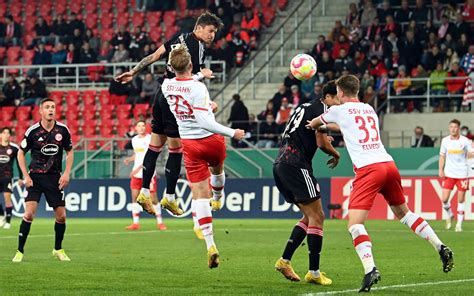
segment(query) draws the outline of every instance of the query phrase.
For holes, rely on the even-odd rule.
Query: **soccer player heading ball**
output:
[[[152,134],[151,141],[143,161],[143,181],[142,188],[137,200],[144,210],[151,214],[156,214],[150,197],[150,183],[155,171],[156,161],[164,145],[168,140],[169,151],[170,153],[166,165],[165,172],[167,185],[165,197],[161,199],[161,205],[177,216],[183,213],[175,199],[175,189],[180,174],[182,157],[182,147],[177,124],[175,119],[162,93],[161,88],[158,88],[154,101],[153,109]],[[198,18],[193,32],[179,35],[177,37],[167,41],[152,54],[142,59],[133,69],[118,76],[116,80],[123,83],[127,83],[131,81],[135,75],[151,64],[163,58],[167,58],[168,62],[167,68],[163,78],[168,79],[175,77],[175,73],[170,65],[168,57],[173,48],[180,45],[185,47],[191,56],[192,66],[192,72],[195,80],[201,80],[205,78],[212,78],[212,70],[204,68],[205,44],[210,45],[213,41],[218,30],[223,27],[223,23],[215,14],[205,12]]]
[[[191,184],[192,194],[195,204],[196,216],[207,246],[208,254],[208,268],[216,268],[219,263],[219,254],[214,241],[211,207],[209,203],[210,193],[209,184],[212,188],[212,197],[211,204],[213,210],[219,210],[221,206],[220,200],[225,183],[224,162],[226,155],[225,136],[238,140],[242,140],[245,134],[243,130],[226,127],[216,122],[213,111],[213,105],[210,99],[208,91],[204,83],[194,80],[192,76],[193,66],[189,52],[182,46],[178,46],[170,52],[170,63],[176,75],[174,79],[167,79],[163,82],[162,91],[178,124],[184,152],[184,162],[188,179]]]
[[[48,205],[54,209],[56,222],[54,227],[55,233],[55,244],[52,253],[55,256],[61,261],[71,261],[62,248],[62,243],[66,227],[66,212],[64,196],[64,189],[69,183],[69,177],[73,162],[73,155],[71,135],[67,126],[59,122],[55,121],[56,109],[56,103],[51,99],[43,99],[40,104],[39,109],[41,116],[41,121],[30,127],[25,133],[24,138],[21,143],[18,158],[19,165],[24,176],[24,182],[28,192],[25,196],[25,213],[20,227],[18,247],[16,254],[12,261],[15,262],[21,262],[23,258],[24,248],[41,196],[44,194]],[[62,166],[63,151],[66,151],[66,170],[61,174]],[[31,161],[27,171],[25,155],[29,151],[31,151]]]
[[[392,158],[386,151],[380,139],[379,122],[376,112],[370,105],[360,102],[358,98],[359,86],[359,80],[353,75],[344,75],[336,81],[337,89],[337,95],[341,102],[341,105],[332,106],[326,113],[308,122],[307,129],[317,129],[326,124],[334,123],[339,126],[355,169],[356,176],[353,182],[349,202],[349,210],[348,229],[352,237],[355,249],[364,267],[365,275],[359,292],[370,291],[372,285],[377,283],[381,278],[380,274],[375,265],[372,250],[372,244],[364,225],[377,193],[383,195],[396,217],[404,224],[411,228],[417,235],[431,243],[440,256],[444,272],[449,272],[453,266],[453,252],[444,244],[440,240],[429,224],[420,216],[410,211],[405,200],[399,172]]]

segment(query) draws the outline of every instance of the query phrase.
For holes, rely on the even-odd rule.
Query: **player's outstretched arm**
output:
[[[72,167],[74,159],[74,153],[72,149],[68,151],[66,151],[66,167],[63,173],[60,178],[59,183],[59,189],[61,190],[68,186],[70,179],[70,174]]]
[[[310,121],[308,119],[306,126],[307,129],[311,129],[316,130],[321,126],[324,124],[321,120],[320,117],[316,117]]]
[[[27,187],[31,187],[33,186],[33,182],[29,174],[28,173],[26,162],[25,153],[22,149],[20,149],[17,156],[17,160],[22,173],[23,173],[24,179],[24,185]]]
[[[166,50],[163,44],[155,52],[150,55],[149,55],[144,58],[131,70],[123,73],[114,78],[116,81],[121,83],[124,84],[129,82],[132,81],[134,76],[147,67],[157,61],[163,56],[166,51]]]
[[[243,139],[245,135],[245,131],[238,129],[233,129],[222,125],[218,123],[212,118],[208,115],[207,111],[196,110],[195,115],[196,120],[200,127],[204,129],[213,133],[218,134],[239,140]]]

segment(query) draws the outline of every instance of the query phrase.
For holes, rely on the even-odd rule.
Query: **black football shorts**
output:
[[[54,208],[61,207],[65,207],[64,191],[59,189],[59,184],[60,174],[47,174],[31,173],[30,176],[33,182],[33,186],[28,188],[25,197],[25,201],[34,201],[39,202],[41,198],[42,194],[44,194],[47,202],[50,207]]]
[[[7,192],[12,193],[12,188],[13,184],[11,179],[7,178],[3,178],[5,179],[0,179],[0,192],[2,193]]]
[[[156,134],[165,135],[172,138],[180,138],[178,126],[177,122],[175,117],[171,111],[166,99],[163,94],[160,86],[158,88],[154,98],[152,114],[153,115],[152,124],[152,132]]]
[[[276,163],[273,167],[273,171],[275,183],[280,192],[288,203],[298,203],[307,204],[320,198],[320,187],[315,177],[313,176],[312,171],[283,163]]]

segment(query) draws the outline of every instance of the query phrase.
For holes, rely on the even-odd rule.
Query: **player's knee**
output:
[[[25,212],[24,217],[23,215],[23,220],[24,220],[31,223],[32,222],[34,218],[34,214],[30,212]]]
[[[66,213],[56,213],[55,218],[56,218],[56,222],[61,223],[65,223],[66,221]]]

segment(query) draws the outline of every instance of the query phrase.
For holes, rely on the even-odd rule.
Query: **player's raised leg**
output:
[[[275,269],[280,272],[288,279],[292,281],[300,281],[300,277],[295,273],[291,264],[291,260],[294,253],[299,246],[300,246],[307,234],[308,224],[308,217],[303,214],[303,218],[297,222],[292,231],[286,245],[281,258],[279,258],[275,264]]]
[[[193,224],[193,229],[197,238],[203,240],[204,238],[204,237],[200,228],[197,217],[196,216],[196,203],[194,199],[191,202],[191,208]]]
[[[70,261],[72,260],[68,257],[63,248],[62,245],[66,228],[66,210],[64,206],[59,206],[54,209],[56,219],[54,228],[55,232],[55,243],[54,248],[52,252],[52,255],[57,257],[60,261]]]
[[[167,138],[165,135],[159,134],[152,132],[149,146],[144,158],[143,163],[143,168],[142,187],[140,192],[137,198],[137,203],[141,205],[144,211],[150,214],[155,214],[155,213],[151,199],[150,188],[150,184],[154,174],[155,174],[156,162],[158,157],[161,152],[163,147],[166,142]]]
[[[225,177],[224,166],[222,165],[218,165],[220,166],[210,167],[211,176],[210,179],[210,184],[212,191],[211,207],[213,211],[221,210],[220,209],[222,205],[221,200],[221,199],[223,195],[223,192],[225,184]]]
[[[22,262],[23,259],[24,249],[30,230],[32,223],[38,207],[38,202],[34,201],[25,201],[25,213],[21,222],[19,230],[19,234],[18,247],[15,255],[12,261],[15,262]]]
[[[165,194],[161,201],[162,207],[170,211],[175,215],[182,215],[183,212],[175,198],[175,191],[176,185],[180,175],[182,159],[182,154],[183,150],[180,138],[168,136],[169,156],[165,168],[165,172],[167,185]],[[169,109],[165,101],[165,107]],[[167,117],[174,116],[168,114]],[[170,121],[167,125],[172,125]]]

